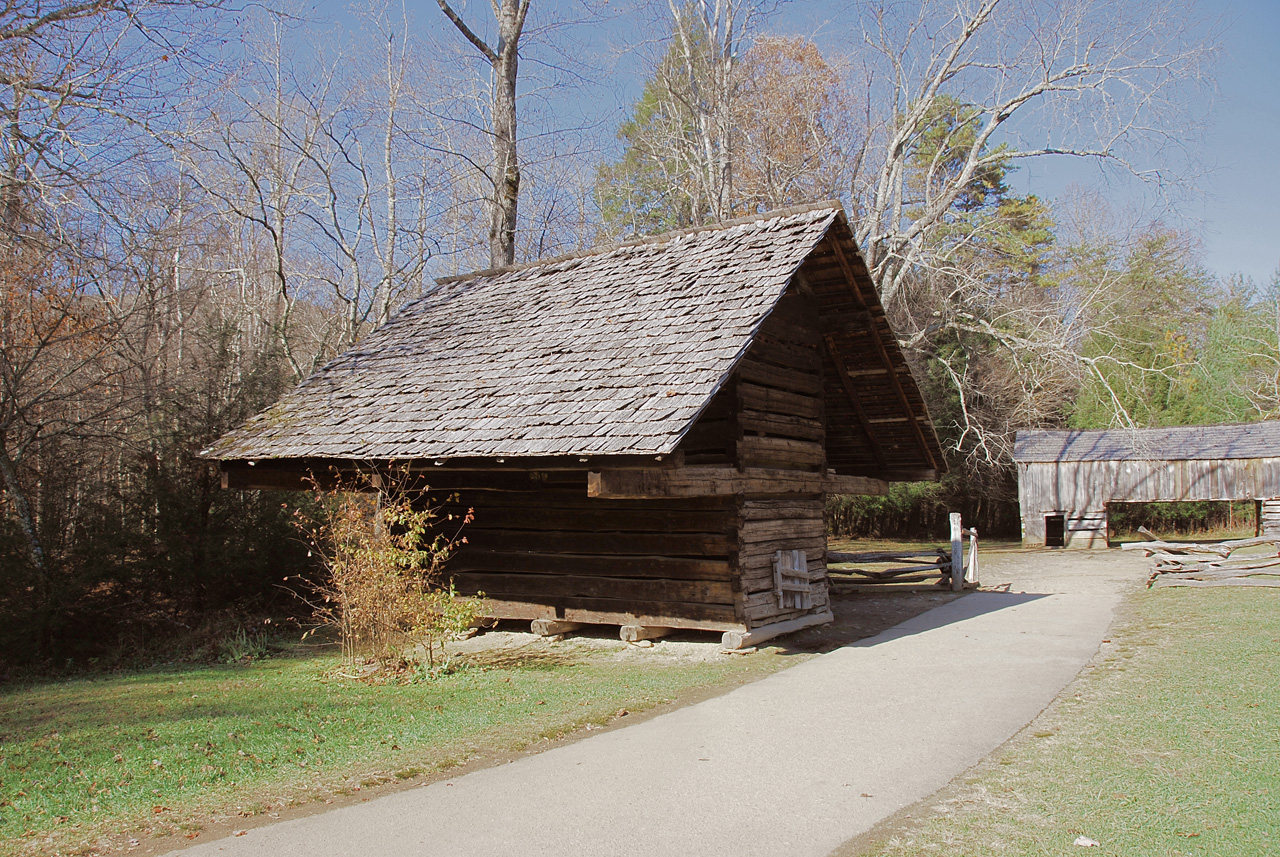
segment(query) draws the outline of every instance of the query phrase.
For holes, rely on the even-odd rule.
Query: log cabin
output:
[[[1254,500],[1258,535],[1280,535],[1280,421],[1246,424],[1110,430],[1018,430],[1013,457],[1017,467],[1023,543],[1029,546],[1080,548],[1105,547],[1109,544],[1109,503],[1140,503],[1213,500]]]
[[[730,648],[831,620],[826,565],[825,494],[882,494],[890,480],[934,480],[946,465],[924,402],[888,322],[840,204],[822,203],[661,235],[545,261],[444,279],[353,348],[324,366],[270,408],[201,454],[220,461],[225,488],[304,488],[308,474],[377,469],[392,463],[421,472],[436,496],[455,495],[458,509],[475,509],[463,546],[449,559],[447,572],[462,593],[483,592],[492,618],[532,620],[547,633],[588,623],[622,626],[623,639],[643,639],[678,629],[719,630]]]

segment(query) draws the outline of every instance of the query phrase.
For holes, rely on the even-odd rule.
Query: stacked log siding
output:
[[[446,568],[460,592],[484,592],[494,617],[744,632],[828,610],[824,491],[883,491],[886,480],[934,478],[943,467],[941,451],[919,392],[881,307],[842,210],[828,203],[660,236],[540,263],[446,279],[353,349],[334,360],[268,410],[203,453],[222,462],[225,484],[232,487],[302,487],[307,472],[379,471],[395,463],[416,470],[455,521],[474,514]]]

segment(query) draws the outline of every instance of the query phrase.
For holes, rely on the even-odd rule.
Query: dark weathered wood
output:
[[[463,572],[508,572],[526,574],[536,574],[705,580],[729,580],[731,567],[727,560],[662,556],[600,556],[467,550],[464,545],[449,561],[448,570],[452,574]]]
[[[913,414],[910,424],[919,446],[933,469],[941,471],[946,468],[935,455],[932,445],[928,442],[918,420],[913,416],[923,413],[922,409],[914,408],[908,397],[905,386],[896,372],[890,371],[888,375],[896,397],[905,414]],[[838,240],[828,239],[837,261],[851,287],[851,291],[861,308],[867,308],[867,302],[859,287],[860,280],[856,275]],[[883,336],[877,324],[873,323],[867,329],[881,363],[886,369],[893,370],[894,362],[889,353]]]
[[[729,580],[682,580],[588,575],[570,576],[566,575],[487,572],[454,572],[450,575],[459,591],[469,595],[480,591],[499,599],[521,598],[533,595],[559,598],[563,596],[620,599],[640,601],[686,602],[730,605],[734,603],[734,592]]]
[[[873,570],[861,568],[842,568],[837,571],[842,574],[853,574],[877,580],[882,579],[888,580],[898,578],[903,575],[930,572],[940,574],[949,574],[951,565],[949,561],[930,564],[915,565],[883,570]]]
[[[949,585],[949,577],[945,575],[913,573],[886,577],[862,577],[850,579],[833,578],[832,586],[844,586],[852,581],[852,585],[871,587],[878,587],[882,589],[894,587],[898,584],[909,583],[916,583],[932,581],[940,585]]]
[[[701,533],[727,529],[733,525],[726,512],[708,510],[660,509],[656,510],[630,509],[621,512],[617,510],[595,510],[588,508],[548,508],[477,505],[475,509],[475,526],[499,529],[535,529],[577,531],[662,533],[667,532]],[[467,507],[453,507],[456,511],[465,512]]]
[[[516,599],[485,599],[484,610],[492,618],[549,618],[593,624],[619,625],[632,624],[715,630],[744,627],[743,622],[737,616],[732,605],[692,604],[677,602],[633,601],[622,599],[529,596]]]
[[[710,631],[745,630],[745,624],[733,616],[732,611],[703,611],[704,615],[698,617],[661,613],[662,605],[652,605],[658,612],[630,612],[631,606],[615,609],[601,609],[579,606],[559,606],[531,601],[487,599],[482,603],[490,619],[560,619],[588,624],[609,625],[637,624]]]
[[[936,549],[931,551],[894,553],[890,552],[862,552],[858,553],[834,551],[827,551],[828,562],[837,564],[846,563],[866,563],[903,561],[925,557],[945,558],[941,549]]]
[[[816,396],[822,392],[822,380],[816,372],[809,372],[788,368],[774,366],[748,356],[739,363],[738,375],[742,380],[764,386],[772,387],[801,395]]]
[[[618,555],[653,555],[727,557],[733,545],[727,533],[650,533],[588,532],[561,530],[491,530],[472,525],[461,532],[472,548],[497,551],[564,552],[609,556]]]
[[[764,437],[747,435],[738,440],[738,457],[746,467],[787,467],[795,469],[805,469],[818,468],[825,471],[826,457],[825,449],[821,443],[775,437]]]
[[[821,422],[817,419],[776,414],[760,411],[745,410],[738,416],[738,423],[744,433],[763,434],[821,442],[825,436],[825,431]]]
[[[865,435],[867,443],[878,466],[883,468],[885,461],[884,454],[876,433],[872,428],[858,391],[843,362],[838,359],[839,352],[833,338],[829,335],[823,338],[827,348],[825,357],[832,366],[844,392]]]
[[[739,530],[740,543],[746,544],[783,539],[797,541],[805,539],[821,539],[825,537],[825,525],[822,520],[790,519],[781,520],[745,520]]]
[[[592,471],[588,481],[588,496],[603,498],[651,498],[693,496],[733,495],[750,493],[769,494],[807,494],[830,493],[875,495],[887,493],[887,484],[879,480],[850,476],[835,476],[802,471],[771,468],[688,467],[675,471],[616,470],[612,471]]]
[[[743,410],[755,410],[800,417],[818,418],[822,415],[819,403],[815,397],[804,396],[754,384],[743,382],[739,386]]]
[[[820,366],[820,358],[815,348],[795,344],[771,335],[768,331],[762,330],[757,336],[752,351],[752,356],[759,361],[777,365],[801,372],[817,371]]]

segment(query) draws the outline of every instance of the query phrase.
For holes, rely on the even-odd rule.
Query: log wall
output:
[[[435,496],[457,491],[458,497],[445,510],[458,515],[473,507],[475,518],[464,530],[467,541],[446,566],[457,588],[464,593],[484,592],[494,614],[501,618],[545,618],[603,624],[633,624],[715,630],[750,629],[828,609],[822,495],[772,495],[749,492],[733,496],[610,500],[588,498],[586,471],[439,471]],[[679,444],[679,459],[686,466],[727,465],[826,473],[823,358],[812,299],[793,293],[784,297],[737,368]],[[804,550],[810,581],[811,608],[780,607],[773,565],[777,551]]]
[[[825,503],[822,495],[786,497],[743,497],[738,500],[737,509],[740,525],[737,536],[737,552],[741,570],[740,613],[748,628],[756,628],[827,609],[829,602],[826,563],[826,530],[823,516]],[[811,589],[812,607],[804,610],[781,608],[775,587],[774,564],[777,551],[805,550]]]
[[[737,545],[737,511],[734,497],[687,498],[652,500],[601,500],[586,497],[586,471],[525,472],[504,473],[439,473],[435,498],[456,491],[456,501],[446,504],[444,511],[457,515],[474,508],[474,520],[462,530],[466,539],[446,565],[448,573],[462,593],[485,592],[495,618],[549,618],[597,624],[635,624],[728,631],[744,627],[738,614]]]
[[[815,310],[811,300],[793,293],[784,296],[773,313],[765,320],[753,344],[727,385],[734,405],[730,420],[736,446],[733,462],[742,467],[759,467],[821,472],[826,470],[825,403],[823,393],[822,362]]]

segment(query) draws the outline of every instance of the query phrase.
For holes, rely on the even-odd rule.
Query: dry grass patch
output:
[[[926,820],[898,818],[880,830],[881,843],[866,853],[890,857],[931,854],[996,855],[1200,855],[1252,857],[1280,853],[1280,685],[1275,676],[1280,659],[1280,593],[1268,590],[1218,589],[1166,589],[1139,593],[1129,603],[1126,615],[1091,666],[1050,709],[1010,743],[930,802]],[[1074,844],[1080,836],[1098,842],[1097,846]]]

